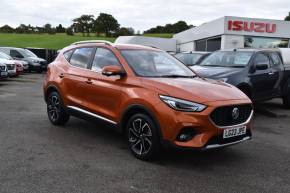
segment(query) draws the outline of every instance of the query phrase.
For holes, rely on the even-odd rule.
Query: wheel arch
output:
[[[125,130],[127,122],[130,118],[133,115],[137,113],[143,113],[147,115],[151,118],[153,119],[153,120],[156,125],[159,136],[161,141],[162,141],[163,137],[160,126],[159,122],[157,118],[153,112],[143,105],[141,104],[133,104],[131,105],[130,105],[125,109],[121,115],[121,117],[119,125],[122,133],[125,133]]]
[[[250,85],[247,83],[240,83],[240,84],[236,86],[236,87],[242,91],[244,93],[251,99],[252,99],[253,95],[253,93],[251,85]]]
[[[287,96],[288,93],[290,93],[290,79],[289,77],[287,81],[286,79],[282,92],[283,92],[282,95],[283,96]]]
[[[54,85],[50,85],[50,87],[49,85],[45,91],[45,96],[44,97],[46,102],[47,102],[47,98],[49,94],[49,93],[54,92],[56,92],[60,95],[61,94],[58,88]]]

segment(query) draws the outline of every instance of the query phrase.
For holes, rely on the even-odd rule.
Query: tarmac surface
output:
[[[37,192],[64,193],[122,192],[171,193],[191,193],[195,192],[202,193],[214,192],[227,193],[265,193],[290,193],[290,110],[282,109],[281,100],[277,99],[258,105],[253,124],[253,140],[221,150],[203,152],[187,150],[166,150],[156,162],[144,162],[134,158],[127,148],[126,142],[120,134],[104,125],[98,125],[75,118],[71,118],[67,125],[63,127],[53,126],[48,120],[46,113],[46,105],[43,99],[42,88],[42,81],[45,74],[25,74],[16,79],[0,80],[0,193],[12,193],[16,192],[31,193]]]

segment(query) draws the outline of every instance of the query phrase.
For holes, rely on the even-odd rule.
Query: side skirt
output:
[[[109,126],[115,130],[121,132],[121,128],[119,126],[115,121],[108,119],[104,117],[88,111],[80,108],[79,107],[71,106],[67,106],[66,109],[69,114],[78,118],[92,122],[96,123],[97,124],[103,124]]]

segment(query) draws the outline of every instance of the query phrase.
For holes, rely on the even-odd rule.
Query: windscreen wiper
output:
[[[170,78],[192,78],[196,77],[193,75],[193,76],[179,75],[172,74],[170,75],[163,75],[159,77]]]

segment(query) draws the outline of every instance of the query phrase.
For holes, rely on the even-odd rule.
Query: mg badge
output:
[[[239,116],[239,110],[236,106],[234,109],[233,107],[232,114],[232,118],[235,120],[237,120]]]

